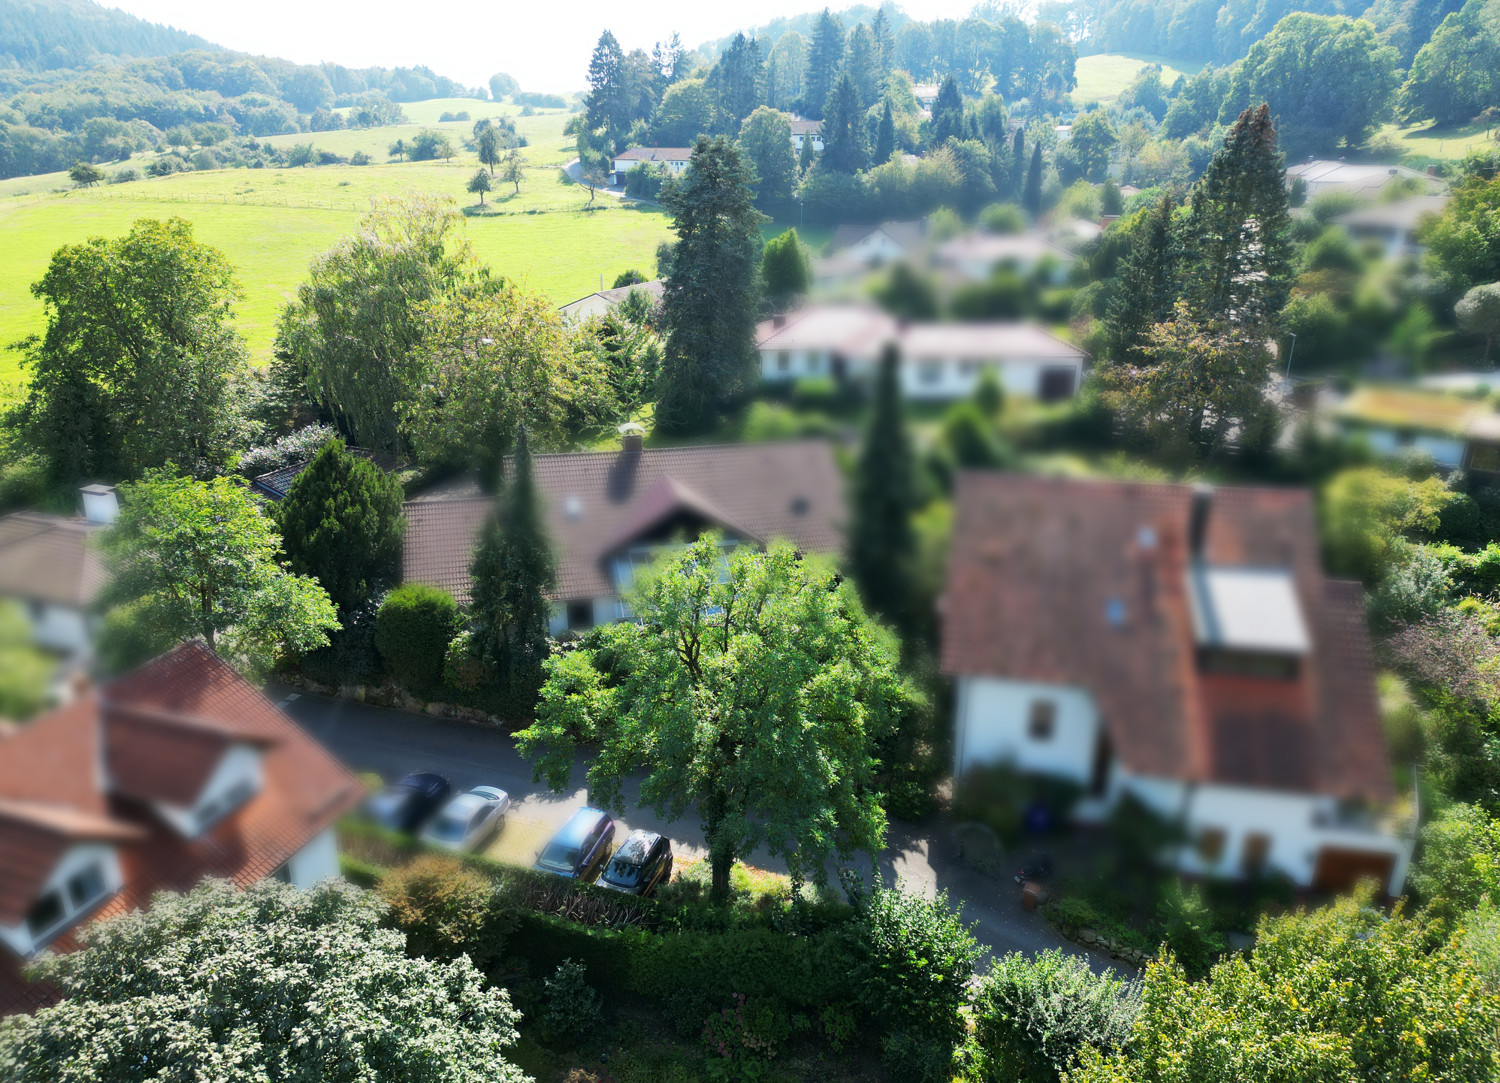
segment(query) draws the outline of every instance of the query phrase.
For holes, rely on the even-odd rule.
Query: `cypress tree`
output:
[[[342,440],[334,439],[323,446],[291,486],[275,513],[282,535],[282,543],[293,571],[316,577],[343,614],[349,614],[367,601],[376,587],[394,577],[399,560],[402,532],[402,489],[397,480],[371,462],[347,452]]]
[[[904,423],[899,385],[899,354],[894,344],[886,346],[881,356],[875,391],[872,417],[855,473],[849,559],[852,574],[870,609],[901,625],[910,618],[908,581],[916,544],[911,519],[916,502],[912,448]]]
[[[812,168],[814,152],[813,141],[814,137],[811,132],[804,135],[799,157],[799,174],[804,175]]]
[[[664,194],[663,201],[674,215],[673,230],[678,235],[665,285],[662,309],[666,335],[656,416],[659,427],[675,433],[701,432],[713,424],[716,408],[740,394],[752,378],[754,364],[753,333],[759,306],[760,216],[753,206],[752,171],[739,150],[722,135],[711,140],[700,136],[683,179]]]
[[[1007,194],[1012,200],[1019,199],[1022,189],[1026,165],[1025,130],[1022,126],[1016,130],[1013,140],[1009,182]]]
[[[555,585],[556,569],[536,490],[525,427],[520,430],[507,485],[503,490],[494,515],[485,524],[471,569],[473,583],[470,602],[471,648],[505,694],[507,706],[529,712],[543,679],[542,664],[549,652],[548,641],[550,606],[545,594]]]
[[[894,153],[895,143],[894,121],[891,104],[888,99],[885,104],[883,113],[878,127],[873,160],[874,165],[882,165],[889,161]]]
[[[1042,187],[1042,147],[1038,143],[1033,149],[1022,196],[1023,207],[1036,219],[1041,213]]]

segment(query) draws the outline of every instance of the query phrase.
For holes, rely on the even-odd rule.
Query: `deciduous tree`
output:
[[[501,164],[501,171],[498,178],[503,182],[513,183],[515,195],[519,193],[519,185],[524,178],[525,162],[525,157],[519,148],[512,148],[505,156]]]
[[[754,171],[756,200],[760,205],[770,207],[782,205],[791,199],[796,181],[796,159],[792,144],[789,117],[764,105],[749,114],[740,127],[737,143]]]
[[[1471,287],[1458,303],[1454,311],[1460,327],[1471,333],[1483,335],[1485,339],[1485,351],[1483,362],[1488,363],[1495,336],[1500,335],[1500,282]]]
[[[0,1075],[17,1083],[142,1083],[176,1077],[252,1083],[269,1079],[346,1083],[375,1078],[400,1083],[524,1083],[527,1077],[503,1055],[516,1042],[518,1016],[504,990],[490,987],[467,957],[446,963],[407,954],[405,933],[385,927],[379,898],[335,879],[304,890],[269,880],[242,890],[227,881],[209,881],[187,895],[157,894],[151,906],[93,925],[80,935],[85,949],[44,958],[36,969],[66,993],[61,1003],[0,1022]]]
[[[491,174],[480,168],[466,183],[466,191],[472,194],[478,194],[481,206],[484,202],[484,194],[492,189]]]
[[[490,175],[494,175],[495,169],[501,160],[502,142],[500,131],[493,125],[487,124],[479,130],[476,140],[477,155],[480,163],[488,168]]]
[[[777,543],[764,553],[746,544],[725,556],[720,535],[709,534],[662,562],[629,598],[638,622],[613,624],[601,632],[601,649],[580,649],[549,659],[537,721],[517,738],[538,776],[556,790],[566,786],[580,741],[598,749],[587,772],[591,797],[608,805],[621,803],[623,781],[643,769],[639,802],[674,821],[696,810],[704,822],[715,898],[726,898],[733,860],[760,845],[786,860],[794,875],[822,880],[828,856],[878,848],[884,833],[884,814],[873,786],[877,743],[892,727],[908,696],[895,673],[893,653],[833,571],[801,560],[789,545]]]
[[[328,632],[340,627],[332,601],[316,579],[288,571],[280,558],[280,541],[272,523],[237,480],[223,477],[203,482],[159,472],[122,487],[122,514],[104,538],[104,551],[111,578],[104,600],[115,609],[106,630],[106,649],[117,663],[136,662],[197,636],[253,674],[264,672],[282,653],[302,653],[328,644]]]

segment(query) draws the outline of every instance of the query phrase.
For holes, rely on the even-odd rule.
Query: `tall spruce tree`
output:
[[[895,136],[894,121],[891,103],[887,100],[878,126],[872,164],[877,166],[884,164],[890,160],[894,153],[895,147]]]
[[[916,544],[911,519],[916,503],[912,447],[905,427],[899,383],[900,354],[892,343],[882,352],[875,390],[872,417],[854,477],[853,516],[849,553],[850,569],[869,608],[902,627],[910,619],[908,582]]]
[[[1112,362],[1134,365],[1142,363],[1141,347],[1150,328],[1171,318],[1178,291],[1180,252],[1174,219],[1177,205],[1171,195],[1162,195],[1135,229],[1128,253],[1119,272],[1117,289],[1110,302],[1107,315],[1109,351]]]
[[[1042,147],[1038,143],[1033,149],[1022,194],[1022,206],[1035,219],[1041,215],[1042,191]]]
[[[739,126],[764,99],[765,73],[761,46],[756,39],[739,32],[726,48],[708,78],[708,85],[716,91],[723,126],[731,131],[737,131]]]
[[[804,84],[804,110],[808,116],[821,119],[822,110],[844,61],[845,36],[842,22],[825,7],[818,17],[813,31]]]
[[[1195,317],[1207,320],[1228,319],[1245,326],[1268,324],[1285,303],[1291,284],[1288,195],[1284,178],[1284,162],[1268,105],[1241,113],[1193,191],[1184,232],[1189,264],[1183,277],[1183,295]]]
[[[932,108],[931,131],[931,142],[935,147],[951,139],[963,139],[967,136],[962,98],[956,79],[950,74],[944,77]]]
[[[880,86],[884,86],[886,78],[891,74],[895,61],[895,38],[888,18],[883,7],[878,9],[870,27],[875,46],[875,56]]]
[[[1023,125],[1016,130],[1012,143],[1012,151],[1009,174],[1009,185],[1005,193],[1011,200],[1019,200],[1023,189],[1027,161],[1026,150],[1025,130]]]
[[[542,665],[549,652],[548,638],[550,607],[546,596],[555,584],[556,569],[537,494],[526,430],[520,429],[507,483],[497,502],[496,514],[485,524],[471,569],[473,584],[469,609],[472,623],[471,648],[505,696],[506,706],[529,712],[543,680]]]
[[[860,23],[851,31],[848,37],[844,69],[854,82],[862,102],[869,104],[877,100],[882,92],[883,84],[879,68],[878,50],[869,27]]]
[[[738,148],[722,137],[699,137],[683,179],[663,194],[663,201],[674,216],[673,229],[677,237],[663,299],[663,320],[666,330],[656,421],[665,431],[678,433],[701,432],[712,424],[717,407],[739,395],[750,382],[754,366],[753,334],[759,303],[760,216],[753,206],[753,172]]]
[[[852,174],[867,166],[869,154],[864,121],[864,109],[852,77],[846,71],[838,77],[826,103],[822,128],[824,147],[822,158],[825,166],[837,172]]]
[[[617,144],[623,139],[630,126],[630,103],[625,74],[625,55],[615,36],[606,29],[601,35],[592,54],[588,70],[589,91],[585,96],[585,125],[592,131],[604,130],[612,143]],[[610,149],[619,150],[617,145]]]

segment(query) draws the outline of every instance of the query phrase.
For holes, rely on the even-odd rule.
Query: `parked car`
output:
[[[447,779],[435,773],[420,772],[410,774],[387,786],[367,802],[366,811],[378,824],[389,829],[404,832],[415,832],[442,804],[450,794],[451,787]]]
[[[423,841],[454,850],[473,851],[494,836],[503,825],[511,801],[506,791],[491,786],[476,786],[467,792],[452,798],[427,825],[420,835]]]
[[[598,880],[600,886],[630,894],[645,896],[650,894],[660,885],[669,882],[673,868],[673,854],[670,841],[662,835],[639,828],[617,849]]]
[[[609,854],[616,827],[611,817],[601,810],[586,807],[578,810],[544,847],[534,866],[537,870],[569,878],[588,879]]]

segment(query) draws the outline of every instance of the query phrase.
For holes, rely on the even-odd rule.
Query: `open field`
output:
[[[0,184],[0,385],[15,386],[19,359],[9,344],[42,328],[42,308],[28,291],[57,247],[93,236],[123,234],[136,218],[181,216],[193,221],[198,237],[223,250],[236,267],[246,296],[237,309],[237,320],[257,364],[268,360],[277,312],[304,277],[309,259],[352,230],[373,195],[412,191],[450,196],[462,207],[474,203],[463,187],[478,165],[472,152],[460,152],[451,162],[387,163],[362,167],[345,166],[196,172],[84,190],[66,188],[66,178],[24,178],[30,184]],[[561,304],[612,282],[617,273],[633,267],[651,275],[658,243],[669,238],[667,215],[654,205],[634,205],[600,194],[590,210],[588,191],[569,182],[558,167],[571,156],[561,135],[564,113],[522,118],[517,124],[534,142],[524,150],[529,166],[519,194],[501,183],[487,200],[486,214],[467,217],[466,235],[481,261]],[[383,148],[402,128],[384,128],[366,132],[321,133],[377,140]]]
[[[1076,107],[1092,102],[1109,102],[1125,90],[1142,68],[1154,63],[1162,64],[1162,82],[1169,87],[1178,75],[1192,75],[1202,68],[1201,64],[1145,54],[1097,54],[1078,58],[1076,65],[1077,86],[1069,97]]]
[[[1437,159],[1461,159],[1473,149],[1497,149],[1494,133],[1496,129],[1478,123],[1440,127],[1421,124],[1404,127],[1393,124],[1383,125],[1375,140],[1389,139],[1401,148],[1402,153]]]

